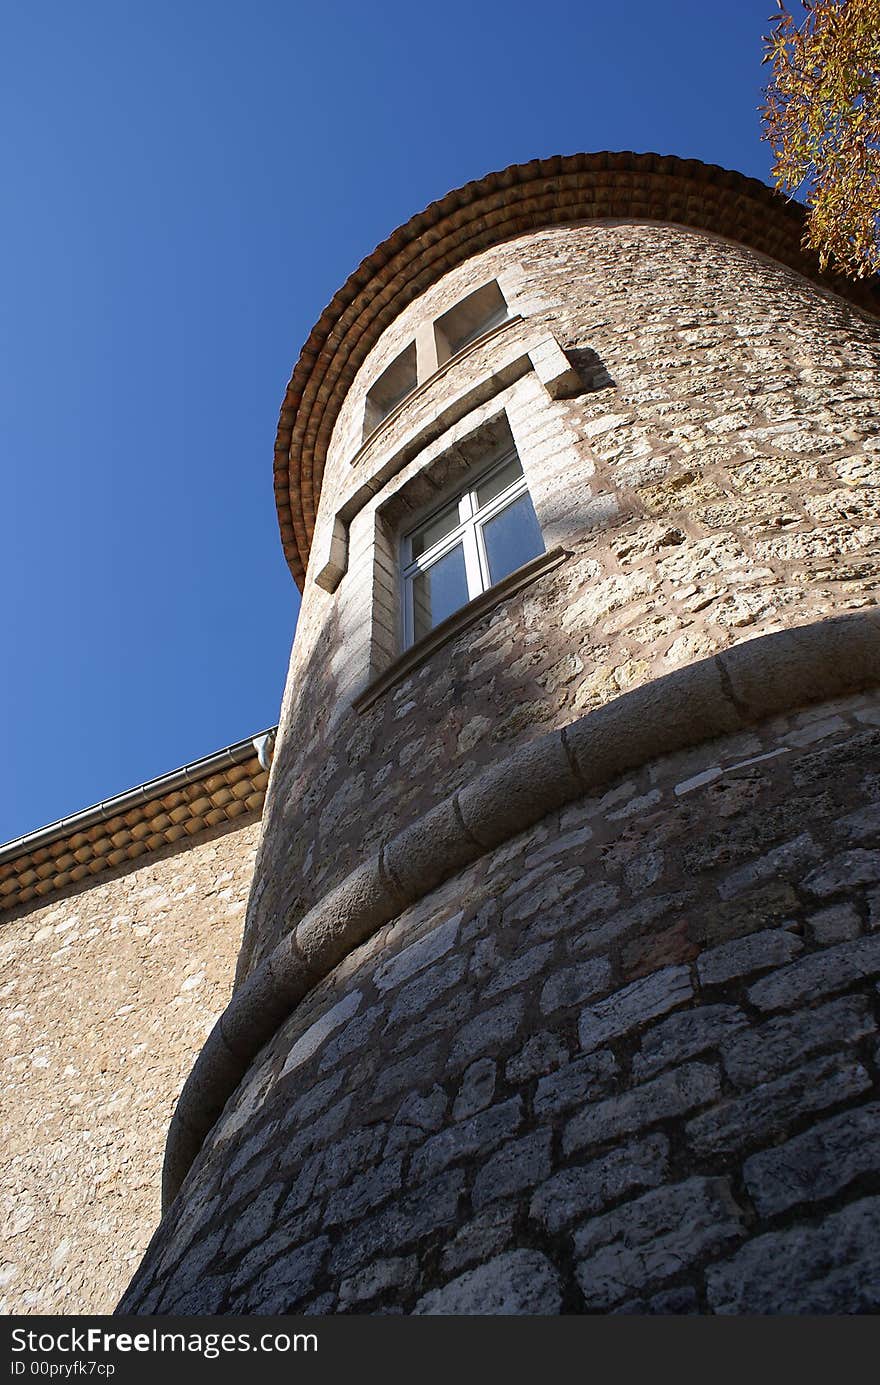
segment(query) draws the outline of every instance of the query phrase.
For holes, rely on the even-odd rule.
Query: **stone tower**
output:
[[[800,251],[801,214],[753,180],[677,158],[603,153],[529,162],[454,191],[403,226],[363,262],[328,306],[301,353],[282,408],[276,450],[276,491],[284,549],[303,594],[234,996],[184,1088],[168,1139],[165,1217],[121,1307],[135,1313],[853,1312],[880,1309],[880,1103],[876,1099],[880,899],[880,726],[878,292],[823,279]]]

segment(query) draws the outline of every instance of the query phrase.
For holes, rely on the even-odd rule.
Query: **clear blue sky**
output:
[[[200,0],[91,0],[16,4],[6,0],[0,58],[3,211],[0,220],[0,410],[2,614],[0,618],[0,842],[246,737],[276,721],[299,598],[282,558],[272,493],[272,448],[280,401],[295,358],[320,310],[361,258],[401,222],[449,189],[512,162],[579,150],[628,149],[692,156],[768,180],[769,150],[759,141],[760,59],[770,0],[526,4],[519,0],[448,0],[439,5]]]

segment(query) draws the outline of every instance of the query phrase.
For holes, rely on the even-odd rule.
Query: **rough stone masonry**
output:
[[[824,282],[798,251],[799,215],[756,183],[702,165],[652,156],[598,155],[523,164],[449,195],[395,233],[345,284],[316,325],[290,381],[276,443],[276,486],[283,545],[303,593],[234,994],[189,1077],[169,1131],[166,1214],[120,1307],[134,1313],[867,1313],[880,1307],[877,1033],[880,950],[878,512],[880,328],[876,293]],[[405,650],[400,639],[400,540],[410,526],[474,475],[502,438],[517,451],[546,551]],[[443,359],[436,324],[492,283],[508,315]],[[405,355],[417,373],[384,422],[365,432],[370,390]]]

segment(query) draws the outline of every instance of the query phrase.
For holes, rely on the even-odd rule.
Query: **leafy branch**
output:
[[[764,128],[762,137],[772,145],[775,160],[772,173],[777,187],[792,196],[804,188],[808,216],[804,243],[818,252],[822,269],[832,266],[852,278],[880,272],[880,0],[801,0],[806,14],[799,24],[781,1],[772,34],[764,38],[764,63],[772,64],[772,77],[761,112]]]

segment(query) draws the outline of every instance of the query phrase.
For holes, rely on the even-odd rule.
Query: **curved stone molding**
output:
[[[163,1175],[163,1204],[166,1209],[179,1190],[206,1137],[254,1057],[305,995],[372,932],[484,853],[542,819],[547,813],[598,789],[618,775],[657,758],[737,730],[780,712],[880,686],[880,612],[844,616],[762,636],[641,686],[563,728],[531,741],[486,771],[393,838],[310,910],[238,989],[211,1034],[182,1092],[169,1131]]]

